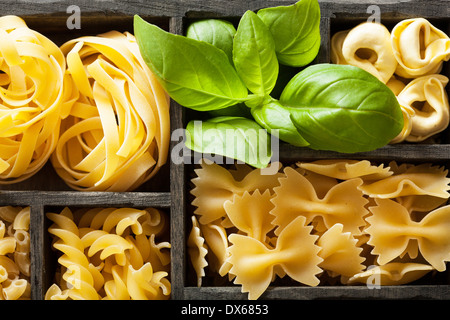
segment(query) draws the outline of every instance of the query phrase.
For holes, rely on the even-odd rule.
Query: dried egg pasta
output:
[[[51,159],[55,170],[70,187],[77,190],[94,191],[126,191],[135,189],[155,175],[167,159],[170,132],[169,125],[169,98],[146,65],[141,56],[135,38],[131,34],[112,31],[98,36],[83,37],[66,42],[61,48],[67,59],[67,77],[66,85],[71,97],[71,105],[67,112],[56,149]]]
[[[29,29],[24,21],[16,16],[2,16],[0,20],[0,161],[0,184],[8,184],[22,181],[32,176],[43,167],[55,149],[59,136],[59,131],[64,104],[65,60],[63,53],[54,43],[36,31]]]

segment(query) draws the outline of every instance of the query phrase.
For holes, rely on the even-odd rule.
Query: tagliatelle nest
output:
[[[71,107],[67,109],[57,147],[51,159],[54,167],[59,176],[73,189],[88,191],[127,191],[135,189],[155,175],[167,159],[170,135],[169,106],[169,98],[141,57],[134,35],[112,31],[98,36],[83,37],[68,41],[61,48],[66,56],[67,70],[65,81],[67,103],[71,102]]]

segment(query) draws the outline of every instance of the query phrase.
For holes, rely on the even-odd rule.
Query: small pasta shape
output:
[[[414,115],[410,118],[411,124],[411,128],[408,135],[405,137],[405,141],[416,142],[422,141],[444,130],[448,127],[450,118],[449,113],[449,106],[448,97],[445,88],[449,80],[446,76],[436,74],[419,77],[411,81],[397,96],[402,108],[411,109]],[[424,103],[420,110],[414,106],[416,102]]]
[[[197,286],[200,287],[202,283],[202,279],[205,275],[204,268],[209,264],[205,258],[208,251],[203,237],[202,237],[198,222],[195,216],[192,216],[192,228],[187,241],[188,252],[197,277]]]
[[[389,30],[383,25],[378,23],[364,22],[348,31],[343,39],[341,48],[335,48],[336,51],[341,51],[342,58],[344,59],[344,64],[348,64],[360,67],[377,77],[381,82],[386,83],[390,80],[396,69],[398,64],[396,59],[390,42],[391,36]],[[337,35],[342,37],[342,34]]]
[[[299,216],[292,221],[279,235],[275,248],[269,248],[263,243],[253,238],[247,236],[236,234],[230,234],[229,239],[232,244],[229,249],[230,257],[226,259],[232,266],[229,272],[235,276],[234,284],[242,284],[242,292],[248,292],[251,300],[258,299],[262,293],[266,290],[272,280],[275,265],[281,267],[285,273],[298,282],[313,286],[319,285],[319,281],[316,275],[322,271],[317,265],[323,261],[318,255],[320,248],[314,244],[318,237],[311,234],[312,226],[305,226],[306,218]]]
[[[29,232],[30,222],[30,208],[6,206],[7,207],[0,207],[0,300],[26,300],[30,299],[31,290],[30,279],[31,274],[30,265],[30,236]]]
[[[400,76],[406,78],[411,78],[431,74],[439,73],[442,68],[442,62],[450,60],[450,39],[445,33],[434,26],[427,20],[423,18],[405,19],[398,23],[393,29],[391,33],[391,40],[393,51],[398,62],[398,66],[395,72]]]
[[[366,218],[367,222],[371,225],[364,230],[371,236],[368,243],[374,247],[372,253],[378,255],[378,264],[383,265],[398,257],[408,248],[408,244],[411,239],[416,239],[420,252],[425,260],[433,266],[437,271],[444,271],[446,268],[445,262],[450,261],[450,237],[448,232],[450,225],[450,206],[445,206],[437,209],[429,213],[419,222],[412,221],[408,212],[403,206],[392,200],[388,199],[376,199],[377,206],[370,208],[372,215]]]
[[[426,195],[445,199],[449,199],[450,182],[450,178],[447,178],[448,171],[444,167],[434,166],[427,164],[422,164],[408,168],[402,173],[396,174],[384,179],[373,182],[365,183],[358,187],[363,193],[375,198],[393,198],[411,195]]]
[[[348,284],[359,283],[384,286],[389,285],[400,285],[409,283],[419,279],[429,272],[433,270],[433,267],[429,265],[416,263],[407,263],[394,262],[379,266],[374,266],[365,271],[352,276],[347,282]]]
[[[94,208],[87,210],[80,210],[73,213],[69,208],[65,208],[59,213],[47,213],[47,217],[53,222],[48,231],[54,238],[53,247],[62,254],[58,259],[61,269],[60,274],[55,277],[56,283],[49,287],[45,296],[45,300],[88,300],[107,299],[112,300],[121,299],[169,299],[171,291],[169,276],[170,254],[166,251],[170,250],[170,242],[157,242],[154,234],[146,234],[141,223],[152,221],[152,226],[161,232],[163,228],[157,224],[165,224],[166,218],[161,217],[166,214],[157,209],[149,210],[162,216],[151,220],[147,209],[141,210],[130,208]]]
[[[351,232],[354,234],[360,234],[360,228],[366,225],[363,218],[368,212],[365,206],[368,201],[357,188],[363,183],[361,179],[357,178],[345,181],[336,185],[330,189],[324,198],[318,198],[313,186],[305,177],[295,170],[287,166],[284,171],[285,177],[279,179],[280,186],[274,188],[276,194],[272,200],[274,208],[270,213],[276,217],[273,222],[277,227],[274,234],[279,234],[295,217],[300,215],[306,217],[308,224],[316,217],[321,217],[327,229],[336,223],[343,223],[346,232]]]
[[[246,191],[251,193],[257,189],[263,192],[268,189],[272,190],[274,186],[278,186],[278,178],[282,174],[278,173],[273,175],[261,175],[261,169],[252,170],[241,180],[235,180],[231,172],[217,164],[203,161],[200,169],[195,170],[197,176],[191,180],[195,186],[190,192],[196,198],[192,201],[192,205],[196,206],[195,214],[199,215],[199,223],[206,224],[226,216],[223,206],[226,200],[231,200],[234,194],[242,195]]]

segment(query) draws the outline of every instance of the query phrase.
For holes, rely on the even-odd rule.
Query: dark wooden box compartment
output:
[[[156,207],[170,213],[171,271],[172,299],[246,299],[248,295],[241,293],[240,286],[228,285],[219,287],[209,286],[198,288],[188,280],[189,265],[185,241],[190,228],[190,217],[192,210],[189,199],[189,180],[194,166],[186,164],[175,164],[169,161],[155,177],[133,192],[116,193],[108,192],[80,192],[70,190],[56,174],[49,163],[37,175],[19,184],[0,186],[0,205],[31,206],[31,299],[42,300],[52,281],[55,261],[50,252],[50,240],[47,232],[48,224],[44,214],[50,209],[67,207]],[[138,14],[148,21],[152,22],[173,33],[184,34],[187,26],[193,20],[205,18],[221,18],[236,22],[245,11],[280,5],[289,5],[295,2],[285,0],[227,1],[220,0],[202,1],[193,0],[147,1],[84,1],[47,1],[43,2],[3,0],[1,4],[0,15],[14,14],[23,17],[30,27],[42,33],[59,44],[82,35],[92,35],[111,30],[132,31],[133,14]],[[448,269],[439,279],[439,283],[425,283],[369,289],[364,286],[328,286],[320,287],[290,286],[270,287],[261,298],[266,299],[328,299],[351,298],[408,299],[420,298],[431,299],[450,299],[450,273]],[[417,163],[430,162],[450,167],[450,128],[441,134],[440,144],[421,145],[408,143],[387,146],[372,152],[351,155],[317,151],[280,144],[280,160],[284,163],[322,159],[339,158],[365,159],[380,162],[396,161]],[[319,1],[321,8],[321,49],[315,63],[330,62],[330,37],[335,32],[355,25],[368,19],[367,7],[374,3],[345,0],[333,1]],[[450,34],[449,1],[421,1],[397,2],[381,0],[376,2],[380,9],[382,22],[389,26],[405,18],[416,17],[428,18],[448,34]],[[184,127],[194,114],[171,101],[171,130]],[[81,13],[81,29],[69,30],[66,26],[66,21],[70,14],[66,10],[72,4],[79,5]],[[450,63],[446,63],[442,73],[450,77]],[[172,148],[180,141],[171,141]]]

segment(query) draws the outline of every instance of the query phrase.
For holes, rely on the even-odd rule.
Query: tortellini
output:
[[[347,64],[357,66],[367,71],[375,76],[384,83],[387,83],[394,73],[397,67],[397,62],[390,44],[390,34],[387,28],[380,24],[366,22],[359,25],[346,33],[340,33],[334,36],[339,37],[333,41],[342,45],[342,47],[334,47],[331,49],[335,52],[332,56],[332,63]]]
[[[438,73],[442,70],[443,62],[450,60],[450,38],[445,33],[434,26],[427,20],[423,18],[401,20],[390,32],[383,24],[364,22],[349,30],[339,31],[333,35],[331,42],[331,62],[338,64],[350,64],[361,68],[371,73],[388,86],[397,97],[403,113],[404,123],[403,129],[398,136],[393,139],[390,143],[398,143],[403,141],[414,142],[421,142],[446,129],[449,124],[449,105],[448,98],[445,88],[448,82],[448,78]]]
[[[417,18],[404,20],[397,24],[393,29],[391,35],[392,45],[398,64],[396,72],[399,76],[406,78],[413,78],[424,75],[429,74],[439,73],[442,68],[443,61],[448,61],[450,58],[450,39],[445,33],[434,26],[427,20],[423,18]]]

